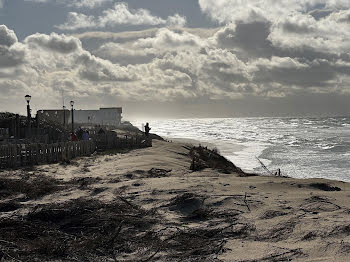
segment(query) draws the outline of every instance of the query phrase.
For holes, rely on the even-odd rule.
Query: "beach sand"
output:
[[[327,261],[350,261],[350,184],[342,182],[319,179],[308,179],[302,180],[282,177],[246,176],[239,173],[225,174],[212,168],[191,172],[190,144],[181,142],[170,142],[154,140],[152,148],[134,150],[123,154],[101,155],[78,159],[64,165],[60,164],[44,165],[22,170],[7,170],[0,173],[0,191],[1,195],[0,218],[0,261],[30,260],[47,261]],[[12,181],[24,181],[32,187],[5,192],[8,179]],[[16,207],[3,209],[10,202]],[[39,189],[44,180],[45,190]],[[30,234],[24,233],[29,228],[33,229]]]

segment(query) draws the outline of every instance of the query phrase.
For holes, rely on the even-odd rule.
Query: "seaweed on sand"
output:
[[[46,176],[35,176],[31,177],[25,176],[19,179],[13,178],[0,178],[0,197],[6,197],[15,195],[20,194],[24,194],[26,199],[35,199],[58,191],[63,189],[65,187],[59,181],[53,178],[50,178]]]
[[[23,261],[219,261],[215,258],[225,250],[226,236],[238,237],[247,234],[249,228],[234,223],[228,226],[218,228],[216,224],[212,226],[198,226],[194,228],[178,227],[160,216],[156,210],[146,210],[122,197],[118,197],[112,201],[107,203],[89,198],[82,198],[62,203],[49,204],[37,206],[27,215],[0,219],[0,256],[6,260]]]
[[[117,199],[110,203],[105,203],[91,199],[82,198],[67,202],[50,204],[37,207],[24,217],[0,219],[0,230],[1,240],[8,244],[3,246],[4,242],[0,243],[1,249],[6,251],[3,256],[19,260],[34,261],[48,261],[52,260],[69,261],[73,260],[82,261],[101,261],[108,258],[113,258],[122,253],[129,254],[142,252],[149,249],[149,243],[158,244],[159,238],[149,230],[157,220],[154,210],[147,211],[137,206],[131,205],[125,200]]]

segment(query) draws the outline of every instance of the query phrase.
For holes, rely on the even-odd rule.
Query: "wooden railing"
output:
[[[129,136],[125,135],[121,137],[122,136],[118,136],[113,132],[107,132],[109,133],[92,136],[93,140],[96,142],[96,146],[98,150],[99,151],[103,151],[117,149],[131,149],[140,148],[151,147],[152,145],[152,141],[149,137],[138,135]]]
[[[60,143],[46,144],[35,143],[29,144],[16,144],[0,145],[0,168],[9,168],[42,164],[55,163],[67,161],[76,157],[86,156],[90,156],[96,149],[96,145],[95,141],[92,140],[88,141],[64,142]]]

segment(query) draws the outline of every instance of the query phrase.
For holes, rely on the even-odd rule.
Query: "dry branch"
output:
[[[251,210],[248,203],[247,198],[247,192],[245,192],[244,202],[249,211],[251,211]]]

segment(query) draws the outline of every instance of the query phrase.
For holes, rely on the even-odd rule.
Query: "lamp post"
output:
[[[27,117],[28,121],[29,121],[31,117],[30,110],[30,103],[29,105],[31,98],[31,96],[29,95],[27,95],[26,94],[25,99],[27,102]]]
[[[63,126],[65,129],[66,120],[65,109],[66,111],[66,106],[63,106]]]
[[[74,112],[73,108],[74,104],[74,101],[70,101],[71,108],[72,122],[72,133],[74,133]]]
[[[31,114],[30,103],[31,97],[30,95],[26,95],[25,98],[25,99],[27,103],[27,122],[28,134],[30,138],[31,120]]]

